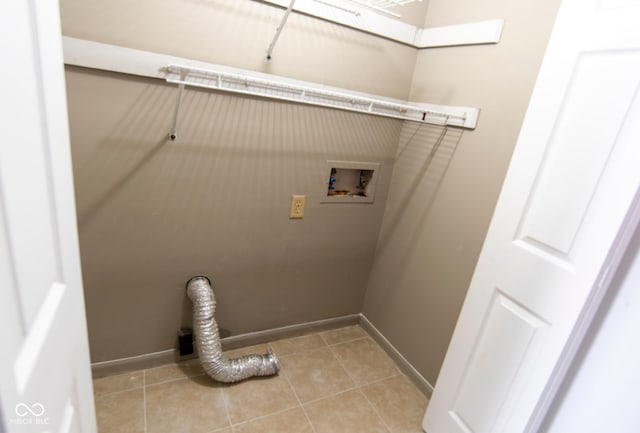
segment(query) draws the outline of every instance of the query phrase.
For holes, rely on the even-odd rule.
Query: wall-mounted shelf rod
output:
[[[471,112],[468,120],[466,111],[461,112],[460,107],[452,107],[451,111],[431,109],[424,104],[400,104],[381,99],[377,99],[315,87],[305,86],[250,76],[172,64],[162,68],[166,81],[181,86],[190,86],[251,95],[255,96],[313,105],[382,116],[432,124],[474,128],[478,111]]]
[[[179,91],[177,96],[176,109],[175,107],[173,126],[171,131],[168,137],[173,141],[175,141],[177,137],[177,127],[179,111],[185,86],[182,82],[179,86]],[[184,75],[182,75],[181,78],[184,79]]]

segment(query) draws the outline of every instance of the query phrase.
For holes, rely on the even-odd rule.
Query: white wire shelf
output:
[[[363,7],[400,18],[400,14],[389,9],[396,8],[408,4],[418,2],[422,2],[422,0],[309,0],[309,1],[334,8],[342,12],[352,14],[357,17],[361,17]],[[291,12],[293,11],[296,0],[289,0],[284,14],[273,38],[266,52],[266,60],[271,62],[273,53],[276,44],[285,26]],[[355,9],[350,6],[356,5]]]
[[[373,9],[393,16],[400,17],[401,15],[397,13],[390,11],[389,8],[391,8],[417,2],[422,2],[422,0],[347,0],[352,3],[353,3]]]
[[[459,23],[454,25],[425,28],[415,26],[397,19],[398,13],[403,13],[403,8],[387,6],[382,13],[378,13],[370,6],[366,7],[359,3],[367,0],[301,0],[296,0],[292,9],[297,12],[359,30],[384,38],[402,43],[415,48],[425,48],[447,46],[489,44],[495,44],[500,42],[504,19],[495,19],[476,22]],[[275,5],[286,9],[292,0],[259,0],[265,3]],[[431,40],[436,36],[435,45]],[[410,3],[418,2],[414,0]]]
[[[356,15],[360,15],[360,11],[358,7],[364,7],[396,17],[401,17],[401,14],[390,10],[390,8],[394,8],[408,4],[418,2],[422,2],[422,0],[312,0],[312,1],[330,6]],[[357,5],[355,10],[352,7],[353,5]]]
[[[306,86],[238,74],[174,64],[162,68],[167,82],[178,84],[180,89],[176,110],[172,139],[175,139],[178,113],[182,90],[187,86],[203,88],[299,103],[363,113],[432,124],[462,127],[467,128],[474,128],[477,116],[477,109],[472,109],[472,114],[461,110],[465,107],[454,107],[449,111],[439,110],[428,108],[426,104],[400,104],[381,99],[377,99],[315,87]]]
[[[386,8],[398,6],[402,6],[411,3],[422,2],[422,0],[350,0],[364,5],[382,8]]]

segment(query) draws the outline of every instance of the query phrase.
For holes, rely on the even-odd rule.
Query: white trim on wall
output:
[[[180,358],[175,349],[167,349],[167,350],[112,360],[91,363],[91,368],[93,379],[97,378],[117,374],[157,367],[164,365],[175,363],[179,361],[196,358],[195,356]]]
[[[472,129],[476,127],[479,114],[479,108],[430,104],[417,102],[413,103],[392,98],[344,89],[248,70],[198,61],[157,53],[69,37],[63,37],[64,55],[65,64],[147,77],[164,79],[168,77],[167,67],[171,64],[178,64],[184,67],[205,70],[209,70],[234,75],[241,75],[251,79],[258,79],[295,87],[304,87],[337,94],[354,99],[373,99],[377,102],[400,105],[413,105],[435,113],[439,113],[440,119],[433,120],[431,116],[422,119],[428,123],[440,123],[444,119],[446,124]],[[372,112],[368,114],[386,115],[382,112]]]
[[[433,387],[418,371],[363,314],[359,313],[338,317],[254,332],[223,338],[221,342],[223,350],[229,350],[273,341],[346,326],[359,324],[381,347],[393,360],[404,374],[414,383],[423,394],[429,398],[433,391]],[[108,361],[91,363],[93,378],[150,368],[185,361],[196,362],[197,354],[180,357],[176,349],[169,349],[164,351]]]
[[[487,44],[497,44],[500,40],[504,24],[504,20],[500,19],[492,20],[457,25],[420,29],[417,34],[415,43],[418,48],[440,47],[449,46]]]
[[[395,362],[399,366],[403,373],[407,375],[412,382],[418,387],[423,394],[430,398],[433,392],[434,386],[425,378],[420,373],[382,333],[361,313],[360,324],[370,335],[385,351]]]
[[[223,351],[255,345],[286,338],[357,324],[361,322],[361,313],[349,315],[275,328],[221,338],[221,344]],[[180,357],[178,349],[168,349],[163,351],[112,360],[91,363],[93,378],[156,367],[164,365],[196,359],[198,355],[194,354]]]

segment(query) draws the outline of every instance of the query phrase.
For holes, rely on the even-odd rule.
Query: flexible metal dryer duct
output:
[[[255,376],[267,376],[277,374],[281,368],[274,353],[270,351],[264,355],[250,355],[232,359],[228,358],[222,353],[217,324],[214,318],[216,304],[210,281],[207,277],[197,276],[190,279],[187,284],[187,294],[193,304],[193,330],[198,354],[202,365],[206,373],[217,381],[228,383],[240,381]]]

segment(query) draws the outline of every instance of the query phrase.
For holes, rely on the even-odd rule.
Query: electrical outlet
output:
[[[290,216],[289,214],[290,219],[299,219],[304,218],[304,214],[306,201],[306,195],[292,195],[290,210]]]

